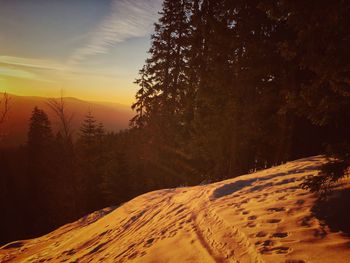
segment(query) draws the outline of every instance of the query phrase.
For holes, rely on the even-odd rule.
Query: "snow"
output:
[[[287,262],[291,263],[314,262],[348,262],[350,238],[343,233],[331,231],[327,225],[317,219],[311,211],[317,200],[316,196],[298,186],[306,176],[317,174],[319,167],[325,160],[318,156],[292,162],[276,167],[213,184],[156,191],[142,195],[116,208],[108,208],[94,213],[73,223],[66,225],[47,235],[35,239],[12,242],[0,248],[0,262],[153,262]],[[349,184],[347,180],[342,187],[347,188]]]

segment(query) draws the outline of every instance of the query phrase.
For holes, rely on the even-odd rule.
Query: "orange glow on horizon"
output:
[[[98,101],[119,103],[130,106],[133,102],[134,95],[138,87],[126,80],[102,76],[80,76],[67,78],[63,80],[52,81],[48,80],[32,79],[10,76],[0,76],[0,92],[5,92],[16,95],[23,96],[55,97],[59,97],[62,91],[64,97],[73,97],[89,101]]]

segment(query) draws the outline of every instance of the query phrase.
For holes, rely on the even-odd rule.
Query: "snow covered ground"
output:
[[[3,246],[0,250],[0,262],[154,262],[279,262],[292,263],[315,262],[350,262],[350,237],[339,230],[335,230],[319,217],[315,208],[317,201],[316,196],[298,187],[304,177],[310,175],[316,175],[319,167],[324,160],[320,157],[313,157],[292,162],[273,168],[208,185],[162,190],[145,194],[134,199],[115,209],[111,208],[96,212],[76,222],[66,225],[47,235],[32,240],[18,241]],[[344,180],[340,189],[347,190],[348,180]]]

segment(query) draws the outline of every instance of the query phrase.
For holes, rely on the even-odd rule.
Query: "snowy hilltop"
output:
[[[349,262],[350,252],[350,237],[341,228],[340,222],[334,224],[334,217],[325,214],[332,210],[336,214],[336,206],[332,206],[331,201],[320,201],[317,196],[303,189],[299,186],[305,177],[316,175],[323,161],[322,157],[313,157],[292,162],[265,170],[212,184],[155,191],[140,196],[116,208],[109,208],[96,212],[70,224],[66,225],[47,235],[30,240],[18,241],[3,246],[0,250],[0,262],[178,262],[285,262],[291,263],[314,262]],[[348,180],[344,179],[338,186],[334,199],[349,188]]]

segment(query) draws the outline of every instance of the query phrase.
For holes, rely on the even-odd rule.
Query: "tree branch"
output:
[[[68,115],[66,111],[65,102],[64,103],[64,99],[61,95],[60,99],[57,99],[51,98],[47,100],[47,104],[54,113],[59,120],[60,121],[61,129],[63,133],[63,135],[67,140],[71,140],[72,136],[72,130],[71,128],[72,124],[73,114]]]
[[[10,99],[9,95],[5,92],[3,93],[3,97],[0,101],[0,125],[2,125],[5,121],[8,114],[10,110]]]

